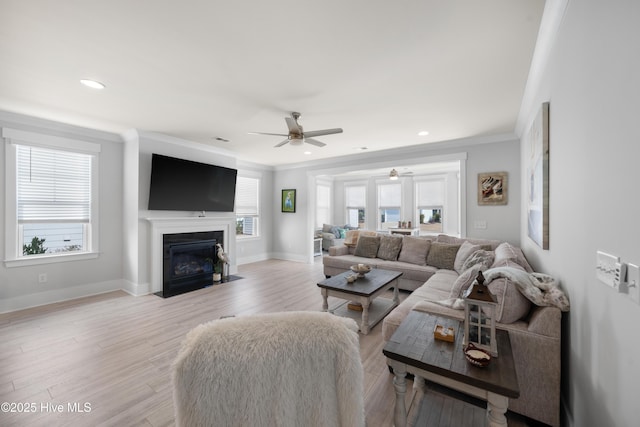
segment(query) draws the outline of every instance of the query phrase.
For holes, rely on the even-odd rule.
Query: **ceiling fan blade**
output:
[[[296,121],[291,117],[285,117],[285,120],[289,129],[290,133],[299,134],[303,133],[300,127]]]
[[[281,136],[288,136],[287,134],[273,133],[255,132],[248,132],[248,134],[255,135],[264,135]]]
[[[326,145],[325,143],[318,141],[314,139],[305,137],[304,140],[304,142],[320,147],[322,147]]]
[[[305,137],[312,137],[325,135],[341,133],[343,132],[343,128],[332,128],[334,129],[329,129],[312,131],[308,131],[304,132]]]
[[[288,143],[289,141],[289,139],[285,139],[285,140],[274,146],[274,148],[280,147]]]

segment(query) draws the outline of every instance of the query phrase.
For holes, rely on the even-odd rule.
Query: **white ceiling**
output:
[[[0,109],[118,133],[133,128],[157,132],[234,151],[240,159],[273,165],[354,154],[360,146],[372,151],[410,145],[514,132],[544,6],[544,0],[308,0],[232,1],[158,0],[0,0]],[[307,131],[342,126],[344,133],[316,138],[328,145],[320,149],[310,145],[272,148],[282,137],[247,135],[251,131],[286,133],[285,117],[292,111],[302,112],[300,122]],[[96,92],[79,84],[83,77],[104,82],[106,89]],[[430,131],[426,138],[416,135],[422,130]],[[228,143],[214,140],[218,137],[229,139]]]

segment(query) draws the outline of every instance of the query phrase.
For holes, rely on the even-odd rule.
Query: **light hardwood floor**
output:
[[[134,297],[120,291],[0,315],[0,401],[14,404],[13,409],[32,409],[31,413],[0,413],[0,426],[169,426],[174,425],[171,382],[169,368],[186,333],[199,324],[227,315],[246,315],[266,312],[321,309],[322,299],[316,283],[323,278],[320,257],[314,265],[274,260],[240,266],[238,275],[243,279],[165,299],[153,295]],[[365,373],[364,386],[367,427],[392,426],[394,391],[382,351],[381,323],[367,335],[360,335],[361,356]],[[86,412],[72,411],[74,405]],[[408,295],[401,292],[401,300]]]

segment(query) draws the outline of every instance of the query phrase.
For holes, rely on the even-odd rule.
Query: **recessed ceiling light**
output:
[[[84,85],[91,88],[96,89],[103,89],[106,87],[103,83],[96,81],[88,79],[81,79],[80,82]]]
[[[368,149],[368,147],[364,146],[362,147],[356,147],[353,149],[360,151],[364,151]]]
[[[310,155],[313,153],[310,151],[305,151],[304,154],[306,155]]]
[[[427,131],[421,131],[417,134],[420,136],[425,136],[429,135],[429,132]]]
[[[230,142],[230,140],[220,137],[215,137],[215,140],[218,141],[228,143]]]

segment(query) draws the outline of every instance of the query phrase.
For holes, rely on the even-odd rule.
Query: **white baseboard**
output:
[[[0,313],[6,313],[34,307],[65,301],[118,290],[124,289],[124,284],[122,279],[113,280],[65,288],[51,290],[8,298],[0,300]]]
[[[123,279],[123,285],[122,290],[123,290],[133,296],[139,296],[146,295],[152,292],[150,288],[150,283],[145,283],[139,284]]]
[[[265,253],[256,255],[244,257],[238,257],[237,260],[237,265],[241,265],[268,260],[270,258],[269,254]]]
[[[290,253],[279,252],[275,253],[271,253],[270,258],[291,261],[299,262],[308,263],[309,259],[308,256],[295,253]]]

